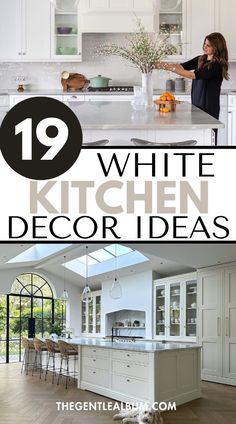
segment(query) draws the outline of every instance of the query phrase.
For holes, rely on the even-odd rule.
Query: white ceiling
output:
[[[123,243],[130,247],[139,251],[149,258],[147,262],[133,266],[126,267],[118,271],[118,277],[119,277],[152,269],[157,272],[159,276],[165,276],[188,272],[200,268],[215,265],[221,263],[227,263],[236,261],[236,244],[176,244],[129,244]],[[60,265],[65,261],[64,257],[66,254],[66,262],[84,254],[85,254],[85,244],[75,244],[69,245],[66,249],[47,258],[34,262],[11,264],[5,263],[10,259],[32,246],[34,244],[0,244],[0,269],[9,269],[19,267],[23,270],[31,266],[35,269],[35,272],[43,272],[47,271],[61,278],[63,267]],[[71,271],[67,270],[66,279],[75,285],[83,287],[85,281],[83,277]],[[113,278],[114,272],[109,272],[89,279],[93,289],[100,287],[101,282],[108,278]],[[89,244],[88,249],[89,253],[106,245],[105,244]]]

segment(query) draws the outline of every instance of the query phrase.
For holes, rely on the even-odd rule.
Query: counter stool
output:
[[[22,337],[22,346],[24,349],[24,355],[21,370],[21,375],[23,371],[24,368],[26,372],[26,375],[28,375],[28,372],[29,366],[33,366],[34,365],[34,361],[30,363],[30,359],[32,361],[32,353],[36,351],[35,350],[33,342],[28,339],[24,337]]]
[[[100,146],[105,145],[109,143],[109,140],[105,139],[104,140],[100,140],[89,142],[85,142],[81,145],[84,146],[91,146],[89,147],[96,146]]]
[[[75,367],[76,361],[78,358],[78,351],[77,346],[68,343],[60,340],[59,339],[58,344],[60,351],[61,359],[60,368],[58,376],[57,385],[59,385],[59,381],[61,376],[65,376],[66,378],[66,390],[67,388],[67,383],[71,376],[74,378],[74,383],[76,382],[75,378],[78,374]],[[69,362],[70,358],[74,358],[74,367],[73,371],[70,371],[69,366]]]
[[[146,140],[144,140],[136,138],[131,138],[131,142],[136,145],[141,146],[145,146],[150,145],[148,146],[154,145],[152,146],[173,147],[177,147],[192,146],[197,144],[197,141],[195,140],[190,140],[171,142],[166,142],[168,143],[162,142],[154,142]]]
[[[35,358],[33,367],[32,372],[32,377],[34,373],[34,371],[39,369],[40,373],[40,378],[41,380],[41,375],[43,371],[42,358],[42,354],[43,352],[47,352],[47,348],[46,344],[39,339],[35,338],[34,337],[33,342],[35,350]]]
[[[58,345],[59,344],[54,341],[50,339],[46,339],[45,342],[47,348],[48,354],[47,362],[46,367],[45,380],[46,382],[48,371],[52,371],[52,385],[54,382],[54,378],[56,371],[59,371],[59,368],[56,368],[55,365],[55,358],[60,355],[60,350]],[[52,363],[50,366],[50,359],[52,359]]]

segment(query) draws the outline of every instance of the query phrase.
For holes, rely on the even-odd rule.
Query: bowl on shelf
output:
[[[77,53],[77,49],[74,47],[58,47],[56,51],[57,54],[62,55],[73,55]]]
[[[60,34],[70,34],[72,30],[72,27],[57,27],[57,33]]]

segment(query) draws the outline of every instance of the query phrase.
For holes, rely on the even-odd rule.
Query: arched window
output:
[[[48,282],[42,277],[36,274],[28,273],[24,273],[17,277],[14,282],[12,286],[11,293],[14,294],[24,295],[28,295],[36,297],[42,297],[53,298],[53,293],[51,288]]]

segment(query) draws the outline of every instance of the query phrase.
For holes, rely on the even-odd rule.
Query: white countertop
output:
[[[23,92],[18,92],[16,88],[14,89],[0,89],[0,95],[36,95],[34,96],[41,95],[73,95],[73,94],[77,95],[81,94],[82,95],[107,95],[105,94],[112,95],[133,95],[133,92],[119,92],[107,91],[109,92],[101,91],[78,90],[76,91],[64,91],[61,89],[27,89]],[[222,89],[220,93],[224,95],[231,94],[236,94],[236,89]],[[178,95],[189,95],[192,93],[189,91],[173,91],[173,94]],[[154,95],[159,95],[163,93],[166,89],[154,89]]]
[[[171,342],[169,343],[165,343],[150,341],[136,341],[132,343],[130,342],[114,342],[108,341],[104,339],[88,338],[72,338],[65,341],[76,345],[87,346],[93,346],[99,348],[119,349],[124,350],[144,352],[154,352],[174,350],[191,349],[200,349],[202,346],[195,344],[179,343],[175,343]]]
[[[178,104],[175,112],[165,113],[161,113],[154,108],[144,109],[138,111],[134,110],[130,102],[125,101],[118,102],[98,101],[96,102],[68,102],[69,106],[77,116],[81,124],[83,130],[132,130],[155,129],[162,130],[191,129],[224,128],[224,124],[187,102],[182,104]]]

